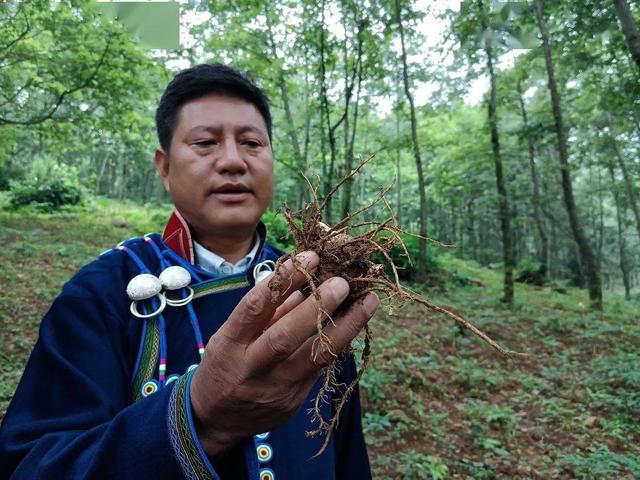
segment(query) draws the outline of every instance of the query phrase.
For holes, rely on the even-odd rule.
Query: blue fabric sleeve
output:
[[[125,319],[116,318],[105,304],[72,285],[54,303],[41,325],[39,338],[0,429],[0,478],[25,479],[138,479],[142,478],[169,479],[185,478],[177,458],[183,451],[171,447],[172,429],[184,429],[182,416],[172,423],[169,416],[171,408],[185,399],[184,391],[177,391],[185,382],[180,380],[134,404],[130,404],[131,354],[126,338]],[[201,476],[197,478],[215,478],[212,472],[209,477]],[[107,296],[109,286],[103,285]]]
[[[357,384],[352,393],[342,409],[339,422],[334,434],[334,447],[336,467],[336,480],[349,480],[353,479],[368,480],[372,478],[368,456],[361,423],[361,412],[359,388]],[[348,385],[356,378],[357,370],[353,355],[349,354],[345,359],[336,383]]]

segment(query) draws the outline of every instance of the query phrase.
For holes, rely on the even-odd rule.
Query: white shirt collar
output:
[[[254,236],[254,242],[251,250],[246,256],[234,264],[228,262],[223,258],[207,249],[195,241],[193,241],[194,246],[196,263],[202,268],[210,273],[223,276],[240,273],[244,273],[256,256],[260,243],[260,238],[257,232]]]

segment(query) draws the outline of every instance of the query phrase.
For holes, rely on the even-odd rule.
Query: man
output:
[[[274,303],[266,274],[281,253],[265,242],[265,230],[259,219],[271,201],[273,186],[270,112],[265,94],[237,71],[219,64],[197,66],[179,73],[165,90],[156,114],[160,147],[155,154],[157,170],[176,207],[162,237],[155,234],[127,241],[82,269],[64,288],[41,323],[40,336],[0,430],[0,478],[235,479],[367,479],[370,473],[360,422],[359,398],[356,392],[341,413],[340,423],[326,452],[315,457],[324,439],[306,437],[305,432],[313,429],[307,409],[318,390],[319,374],[333,357],[327,350],[312,356],[317,306],[314,296],[306,298],[299,291],[306,279],[288,260],[279,272],[288,288]],[[378,298],[370,295],[335,318],[325,331],[339,352],[345,349],[377,309]],[[336,277],[321,284],[322,309],[332,314],[349,292],[347,281]],[[296,258],[308,272],[317,267],[318,256],[306,251]],[[339,381],[349,383],[355,376],[353,358],[344,360]],[[323,405],[323,415],[331,417],[331,401]]]

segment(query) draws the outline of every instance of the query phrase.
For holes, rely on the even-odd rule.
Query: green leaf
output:
[[[510,8],[510,4],[508,3],[504,5],[500,11],[500,16],[503,22],[507,22],[510,16],[511,9]]]

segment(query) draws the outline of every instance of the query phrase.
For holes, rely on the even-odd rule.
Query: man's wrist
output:
[[[202,447],[208,456],[213,457],[217,457],[224,456],[225,452],[236,444],[240,440],[231,432],[227,432],[218,426],[212,425],[212,419],[204,414],[205,410],[197,385],[197,379],[198,369],[195,371],[190,386],[190,399],[191,409],[194,426]]]

